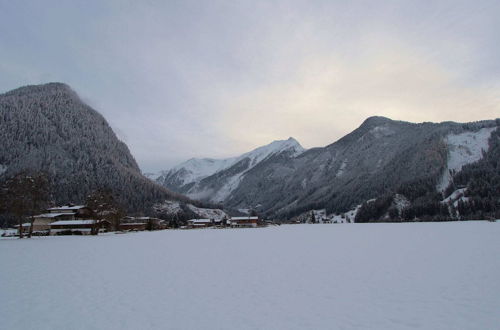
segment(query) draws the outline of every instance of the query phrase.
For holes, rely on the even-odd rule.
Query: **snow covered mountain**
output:
[[[294,138],[290,137],[290,139],[274,141],[267,145],[260,147],[236,157],[224,159],[217,159],[205,158],[201,159],[195,158],[189,160],[176,166],[169,170],[162,171],[156,179],[157,182],[175,191],[185,194],[194,199],[204,199],[214,202],[223,202],[239,184],[244,177],[246,172],[272,157],[280,155],[293,158],[298,156],[306,150]]]
[[[452,183],[454,175],[468,164],[475,163],[489,152],[492,133],[497,131],[500,122],[494,120],[463,124],[450,122],[417,124],[380,117],[370,117],[362,123],[360,127],[339,140],[325,147],[304,150],[293,140],[289,148],[278,148],[279,152],[264,152],[262,157],[251,157],[259,150],[274,149],[267,146],[241,156],[222,161],[206,160],[192,160],[165,173],[158,182],[176,191],[184,193],[193,198],[215,202],[223,202],[226,207],[237,209],[253,209],[266,215],[284,218],[289,218],[314,209],[325,209],[328,214],[343,213],[352,210],[362,203],[385,195],[402,196],[412,205],[439,203],[441,194]],[[285,140],[273,144],[286,145]],[[393,204],[391,199],[386,205]]]
[[[189,201],[188,199],[152,182],[142,175],[134,158],[125,144],[119,140],[103,116],[83,102],[70,87],[62,83],[50,83],[42,85],[26,86],[0,95],[0,140],[2,144],[0,151],[0,182],[22,171],[46,172],[52,184],[54,198],[57,205],[72,202],[83,202],[88,194],[98,188],[105,187],[111,189],[129,211],[147,212],[148,205],[169,199]]]

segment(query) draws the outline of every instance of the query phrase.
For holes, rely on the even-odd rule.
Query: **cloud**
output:
[[[272,141],[293,136],[307,147],[327,145],[354,129],[368,116],[379,115],[410,121],[469,121],[499,117],[500,48],[496,43],[500,5],[493,1],[435,1],[431,2],[301,1],[272,2],[266,1],[211,2],[187,1],[174,2],[86,1],[76,6],[48,1],[41,4],[25,2],[0,5],[0,49],[0,88],[6,90],[23,85],[58,80],[70,84],[83,98],[104,115],[121,138],[125,140],[142,168],[147,171],[163,169],[190,157],[226,157],[236,155]]]
[[[387,40],[379,36],[374,36],[359,47],[364,51],[347,58],[333,54],[319,52],[307,57],[284,79],[242,90],[229,88],[220,101],[218,116],[219,129],[228,137],[247,147],[292,135],[308,147],[322,146],[333,142],[359,125],[367,116],[378,115],[415,122],[430,121],[436,122],[452,120],[462,122],[496,118],[500,113],[500,90],[494,84],[470,86],[460,73],[449,70],[437,62],[431,61],[423,54],[405,44]]]

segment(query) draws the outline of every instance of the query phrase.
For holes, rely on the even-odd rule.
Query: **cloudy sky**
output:
[[[0,93],[24,85],[58,81],[67,83],[89,104],[105,116],[119,137],[126,142],[144,171],[157,171],[192,157],[221,157],[234,156],[275,140],[293,136],[307,148],[329,144],[356,128],[367,116],[378,115],[415,122],[452,120],[463,122],[500,117],[500,1],[256,1],[47,1],[0,0]]]

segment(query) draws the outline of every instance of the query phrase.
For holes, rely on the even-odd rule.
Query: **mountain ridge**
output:
[[[316,208],[325,208],[330,212],[345,212],[368,200],[375,198],[389,191],[397,191],[403,185],[411,185],[415,182],[426,182],[435,187],[448,169],[448,163],[451,145],[446,140],[447,136],[471,133],[471,139],[479,138],[474,134],[487,127],[489,135],[481,139],[482,146],[486,148],[488,137],[499,124],[494,120],[465,123],[446,122],[438,123],[416,123],[394,120],[379,116],[372,116],[363,121],[359,127],[336,141],[323,147],[312,148],[295,155],[284,153],[272,155],[250,168],[245,164],[241,164],[243,171],[236,169],[231,174],[228,168],[204,178],[197,183],[187,186],[183,192],[194,198],[219,202],[231,208],[240,209],[254,209],[266,215],[288,218],[301,212]],[[218,193],[225,187],[229,187],[222,193]],[[453,148],[465,148],[463,145]]]
[[[131,154],[126,144],[119,140],[103,116],[81,100],[77,93],[64,83],[47,83],[49,84],[25,86],[0,94],[0,138],[3,147],[0,151],[0,179],[5,179],[23,171],[42,171],[48,175],[52,184],[55,203],[83,202],[89,193],[101,187],[109,188],[118,195],[118,199],[129,212],[147,212],[154,203],[168,199],[189,201],[189,199],[152,182],[143,176],[135,159]]]

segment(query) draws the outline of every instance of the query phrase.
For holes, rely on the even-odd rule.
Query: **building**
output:
[[[245,216],[243,217],[231,217],[230,222],[230,226],[233,227],[257,227],[259,219],[259,217],[257,216]]]
[[[88,219],[92,217],[93,213],[91,209],[83,205],[77,205],[70,204],[62,206],[47,209],[45,213],[33,216],[33,232],[44,232],[50,230],[50,224],[57,221],[71,220],[84,219]],[[31,218],[27,219],[31,221]]]
[[[97,225],[99,227],[99,231],[103,231],[108,229],[110,225],[110,222],[106,220],[99,221],[90,219],[81,219],[77,220],[64,220],[52,222],[50,225],[50,235],[71,234],[91,234],[92,228]]]
[[[222,224],[222,220],[206,219],[192,219],[188,220],[188,227],[193,228],[203,228],[217,226],[221,226]]]
[[[147,223],[141,222],[121,222],[119,226],[119,230],[122,231],[143,231],[147,229]]]
[[[74,214],[70,213],[45,213],[43,214],[35,215],[33,223],[33,232],[49,231],[50,227],[50,224],[56,221],[69,220],[74,220],[75,218]]]
[[[73,215],[75,219],[80,219],[92,217],[94,215],[92,210],[88,207],[84,205],[79,205],[67,204],[69,205],[65,205],[51,208],[47,209],[48,213],[69,214]]]
[[[158,218],[150,217],[138,217],[126,216],[120,220],[120,230],[157,230],[166,229],[167,225],[166,221]]]

